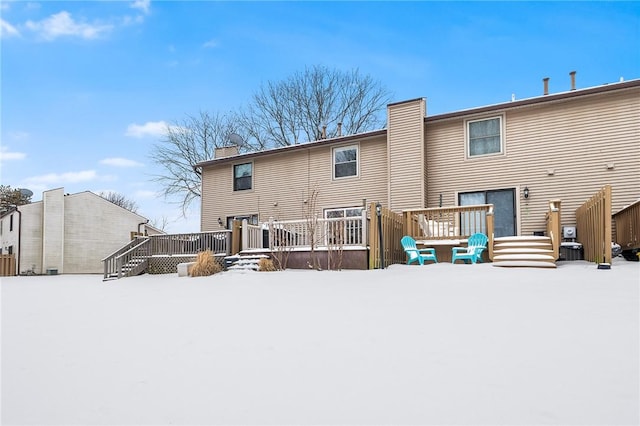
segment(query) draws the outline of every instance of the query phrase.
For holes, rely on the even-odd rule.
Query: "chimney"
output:
[[[230,146],[220,147],[215,148],[214,154],[214,158],[218,159],[238,155],[239,153],[238,147],[234,145]]]
[[[337,136],[340,137],[342,136],[341,132],[342,128],[342,124],[343,123],[339,122],[337,124]]]
[[[568,74],[570,74],[571,80],[571,90],[576,90],[576,83],[575,79],[576,71],[572,71]]]
[[[548,95],[549,91],[549,77],[545,77],[544,79],[543,77],[543,87],[544,87],[543,91],[543,95]]]

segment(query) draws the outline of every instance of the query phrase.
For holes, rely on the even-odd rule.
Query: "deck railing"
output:
[[[488,236],[488,251],[489,260],[493,258],[494,224],[493,209],[493,204],[483,204],[479,205],[459,206],[404,210],[405,234],[411,236],[416,240],[439,241],[446,243],[448,239],[453,245],[456,240],[466,239],[475,233],[482,233]]]
[[[613,215],[613,218],[615,222],[616,236],[615,241],[621,246],[622,250],[627,250],[640,249],[640,199],[634,203],[626,207]]]
[[[584,259],[592,262],[603,263],[611,263],[612,224],[611,211],[611,186],[607,185],[576,210],[577,236],[578,242],[582,244],[584,249]]]
[[[546,235],[551,238],[554,258],[556,261],[559,257],[560,248],[562,236],[561,235],[561,200],[553,200],[549,202],[549,209],[545,216],[546,224]]]
[[[298,249],[345,247],[365,247],[367,243],[366,238],[367,221],[365,210],[362,215],[353,217],[333,218],[326,219],[320,218],[278,221],[272,220],[257,226],[243,222],[242,231],[242,249],[265,249],[269,250]]]
[[[119,278],[141,272],[146,267],[148,258],[154,256],[195,255],[200,252],[210,250],[215,254],[230,254],[230,239],[231,231],[223,230],[223,231],[182,234],[166,234],[143,237],[137,237],[124,246],[102,260],[104,268],[104,279]]]
[[[164,256],[169,256],[181,254],[196,254],[210,249],[215,254],[230,254],[230,231],[226,230],[221,231],[179,234],[166,234],[150,236],[150,250],[151,255]]]

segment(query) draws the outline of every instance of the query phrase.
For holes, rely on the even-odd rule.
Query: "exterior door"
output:
[[[516,235],[516,224],[515,193],[515,189],[503,189],[501,190],[493,190],[465,193],[459,193],[459,205],[490,204],[494,204],[494,237],[512,236]]]

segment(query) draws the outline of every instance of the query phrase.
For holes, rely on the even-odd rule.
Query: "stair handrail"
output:
[[[546,222],[547,234],[551,239],[554,259],[558,261],[560,252],[561,238],[561,200],[551,200],[549,203],[549,209],[545,216]]]
[[[103,278],[105,280],[111,277],[121,278],[123,275],[124,256],[133,253],[133,252],[149,242],[149,237],[143,237],[141,242],[139,237],[125,245],[125,246],[117,250],[109,256],[102,260],[104,265]],[[132,254],[129,258],[133,257]]]
[[[103,259],[102,258],[103,266],[103,279],[107,279],[115,274],[119,275],[119,271],[116,257],[129,250],[134,246],[139,244],[140,238],[147,239],[149,237],[137,237],[130,241],[122,247],[118,249]]]
[[[140,250],[144,246],[149,244],[150,239],[145,239],[145,240],[136,245],[125,252],[119,255],[115,258],[117,266],[117,270],[118,278],[124,277],[126,275],[123,270],[124,266],[129,263]]]
[[[132,247],[136,244],[137,244],[137,240],[141,238],[147,239],[149,237],[136,237],[136,238],[130,241],[122,247],[118,249],[101,260],[104,262],[108,259],[112,257],[114,257],[114,258],[118,255],[124,252]]]

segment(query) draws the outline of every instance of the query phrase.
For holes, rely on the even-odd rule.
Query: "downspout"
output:
[[[141,234],[140,227],[142,225],[148,224],[149,223],[149,219],[148,219],[144,222],[142,222],[138,224],[137,228],[138,234]]]
[[[14,211],[18,212],[18,248],[17,253],[18,251],[18,257],[16,267],[16,274],[19,275],[20,271],[21,249],[21,229],[22,225],[21,216],[21,212],[22,211],[18,210],[18,206],[16,206]]]

